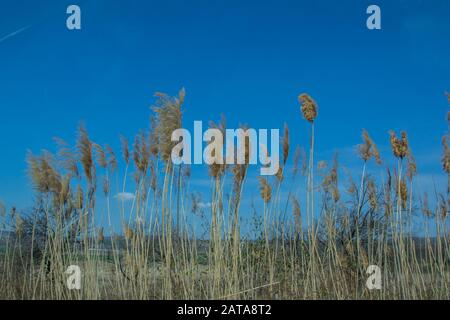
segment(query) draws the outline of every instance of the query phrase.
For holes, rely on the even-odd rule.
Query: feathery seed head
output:
[[[316,118],[318,113],[317,109],[318,109],[316,102],[312,99],[312,97],[305,93],[303,93],[298,96],[298,101],[300,102],[301,106],[301,110],[305,119],[310,122],[314,122],[315,118]]]
[[[369,161],[368,160],[373,157],[375,160],[377,164],[381,164],[381,160],[380,155],[378,149],[376,145],[370,137],[368,133],[365,129],[363,129],[362,138],[364,143],[359,145],[358,146],[359,153],[361,158],[365,161]]]
[[[390,135],[390,141],[393,153],[395,157],[402,159],[406,156],[407,156],[409,152],[408,145],[408,141],[407,136],[405,131],[401,131],[401,136],[400,140],[396,135],[395,132],[391,130],[389,133]]]
[[[282,182],[284,178],[283,171],[284,170],[282,166],[280,166],[279,169],[276,174],[276,177],[279,183],[281,183]]]
[[[367,186],[368,190],[368,194],[369,202],[371,209],[376,210],[378,206],[377,195],[377,193],[375,183],[371,178],[368,182]]]
[[[93,184],[95,177],[95,168],[92,154],[93,148],[93,144],[89,137],[86,129],[82,125],[79,128],[79,135],[77,143],[78,150],[80,158],[84,171],[86,177],[89,183]]]
[[[409,180],[412,181],[413,177],[417,174],[417,168],[415,160],[411,152],[410,152],[407,157],[407,173],[406,173]]]
[[[265,203],[268,203],[271,199],[271,188],[266,178],[262,177],[258,177],[258,179],[260,183],[260,189],[261,197]]]
[[[406,210],[406,206],[408,197],[408,192],[407,185],[404,179],[401,179],[401,180],[398,187],[396,183],[397,190],[396,191],[397,196],[400,196],[400,200],[402,208]],[[400,188],[400,190],[397,189]]]
[[[446,173],[450,175],[450,149],[448,144],[449,136],[444,136],[442,139],[443,152],[442,159],[442,163],[443,169]]]
[[[283,165],[285,165],[286,164],[289,153],[289,147],[290,149],[289,140],[289,129],[287,124],[285,122],[284,127],[284,132],[282,144],[283,148]]]
[[[96,158],[98,165],[102,168],[106,168],[107,166],[106,154],[105,153],[103,149],[99,144],[93,143],[93,146],[96,153]]]
[[[110,172],[113,173],[117,169],[118,163],[116,156],[112,148],[107,144],[105,146],[107,157],[107,161]]]
[[[126,164],[129,165],[129,160],[130,156],[128,140],[123,136],[120,137],[122,149],[122,155]]]
[[[161,157],[166,164],[170,163],[171,156],[171,152],[176,143],[171,140],[171,138],[173,131],[182,127],[182,112],[181,108],[184,102],[185,96],[185,91],[184,88],[180,90],[178,98],[169,96],[163,93],[156,93],[155,96],[159,98],[156,103],[151,109],[156,113],[155,126],[154,131],[156,135],[158,150]]]

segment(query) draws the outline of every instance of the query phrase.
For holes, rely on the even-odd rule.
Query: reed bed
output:
[[[28,212],[6,207],[0,201],[0,299],[450,299],[450,252],[448,211],[450,187],[450,165],[449,134],[443,137],[442,169],[449,179],[448,190],[429,190],[435,195],[431,205],[428,194],[418,195],[413,192],[416,173],[416,164],[405,132],[388,136],[397,165],[394,169],[386,167],[375,143],[366,130],[362,130],[362,142],[357,151],[361,159],[361,170],[357,184],[350,173],[344,188],[337,154],[330,164],[315,160],[314,123],[319,120],[317,102],[307,94],[299,95],[299,120],[295,125],[301,125],[300,114],[305,118],[310,140],[308,156],[298,146],[292,155],[288,125],[284,128],[280,169],[275,176],[250,176],[248,147],[244,164],[228,165],[215,163],[209,166],[210,192],[209,205],[205,205],[198,193],[191,188],[190,166],[173,164],[170,157],[174,144],[170,138],[173,130],[181,127],[185,93],[182,89],[175,98],[158,92],[148,131],[138,132],[131,147],[126,137],[121,138],[121,157],[109,146],[95,143],[84,127],[80,126],[76,143],[73,147],[58,138],[56,153],[27,154],[29,175],[35,190],[34,206]],[[260,196],[250,208],[242,206],[248,179],[258,179]],[[68,290],[66,268],[77,264],[82,271],[81,290]],[[371,290],[366,286],[369,265],[379,266],[382,278],[382,288]],[[367,164],[373,161],[383,173],[383,180],[377,180]],[[225,121],[223,117],[218,124],[211,122],[211,127],[225,131]],[[418,237],[413,231],[414,227],[422,231]],[[299,186],[305,186],[304,192],[297,192]],[[116,220],[122,225],[118,231]]]

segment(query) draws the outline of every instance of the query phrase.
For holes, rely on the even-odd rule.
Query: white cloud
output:
[[[116,198],[122,201],[131,201],[135,199],[135,195],[133,193],[125,192],[121,192],[116,195],[115,194],[115,199]]]
[[[204,209],[202,208],[207,208],[211,207],[211,203],[209,202],[204,203],[206,202],[200,202],[196,205],[198,205],[198,207]]]

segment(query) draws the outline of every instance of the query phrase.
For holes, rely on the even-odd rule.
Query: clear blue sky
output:
[[[318,101],[317,137],[318,155],[329,160],[334,149],[340,151],[343,165],[357,165],[352,147],[360,142],[360,130],[365,127],[381,148],[385,157],[389,158],[388,129],[407,130],[423,178],[447,179],[440,171],[440,138],[447,131],[446,114],[448,107],[443,92],[450,89],[450,4],[449,0],[331,1],[260,1],[227,0],[153,1],[60,1],[2,0],[0,7],[0,66],[0,197],[9,205],[25,206],[31,203],[31,190],[25,171],[25,150],[55,149],[51,137],[58,136],[73,143],[78,122],[85,121],[92,138],[99,143],[109,143],[118,151],[120,133],[131,139],[139,129],[148,127],[149,106],[154,102],[153,93],[159,91],[175,94],[182,85],[187,91],[184,122],[191,128],[193,120],[218,120],[225,113],[230,128],[244,122],[255,128],[282,128],[284,121],[290,125],[292,144],[307,144],[307,127],[299,112],[297,94],[309,92]],[[382,9],[382,31],[369,31],[366,27],[366,7],[377,3]],[[78,3],[82,12],[82,31],[69,31],[66,27],[66,7]]]

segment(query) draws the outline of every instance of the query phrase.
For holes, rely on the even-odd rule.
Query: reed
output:
[[[182,88],[176,97],[157,92],[148,129],[139,131],[130,145],[126,137],[120,137],[121,155],[120,160],[111,146],[93,141],[84,126],[80,126],[74,146],[56,138],[56,152],[27,153],[28,173],[35,192],[34,207],[27,212],[0,201],[0,298],[5,299],[450,299],[450,291],[448,215],[450,180],[448,134],[442,138],[442,170],[449,179],[449,190],[431,190],[435,201],[430,201],[428,193],[419,198],[416,188],[417,167],[407,135],[403,131],[398,137],[393,131],[385,142],[390,144],[398,167],[374,172],[368,164],[371,160],[378,166],[388,164],[366,130],[362,130],[362,142],[356,150],[362,161],[362,170],[357,182],[352,181],[354,173],[348,171],[346,185],[343,189],[342,167],[337,154],[329,161],[315,161],[315,126],[319,106],[309,94],[298,95],[301,114],[307,121],[310,138],[308,160],[301,146],[293,150],[289,126],[284,124],[280,169],[274,177],[255,176],[250,168],[250,144],[246,138],[244,164],[232,165],[214,162],[209,165],[210,197],[205,201],[191,180],[200,177],[184,165],[174,165],[170,159],[172,147],[171,132],[181,127],[185,92]],[[68,290],[65,282],[67,266],[80,265],[83,273],[81,290]],[[368,265],[378,265],[382,271],[382,289],[369,291],[365,285]],[[210,127],[225,131],[226,122],[223,116],[218,123],[211,122]],[[423,235],[414,235],[414,229],[423,229]]]

